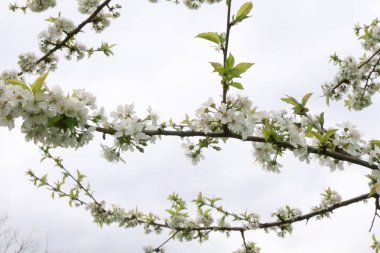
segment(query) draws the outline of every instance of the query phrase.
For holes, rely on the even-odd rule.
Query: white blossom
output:
[[[28,0],[26,5],[31,11],[36,12],[41,12],[46,10],[49,8],[55,7],[56,5],[56,0]]]
[[[100,2],[100,0],[77,0],[78,4],[78,8],[81,13],[84,14],[89,14],[93,13],[98,6]]]

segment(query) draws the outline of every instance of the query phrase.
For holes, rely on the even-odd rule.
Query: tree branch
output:
[[[268,142],[264,137],[248,136],[247,139],[243,140],[241,135],[229,132],[220,132],[206,133],[198,131],[178,131],[158,129],[159,130],[147,130],[143,131],[146,135],[151,136],[167,136],[190,137],[204,137],[223,138],[227,138],[236,139],[244,141],[264,143],[271,143],[285,149],[294,150],[298,148],[287,142],[279,141]],[[355,164],[374,170],[379,170],[378,166],[370,163],[357,157],[350,155],[346,153],[336,151],[324,150],[317,147],[307,146],[308,152],[317,155],[330,157],[341,161],[345,161],[350,163]],[[95,130],[100,133],[112,135],[116,133],[115,129],[110,128],[106,128],[96,127]]]
[[[231,11],[231,4],[232,0],[228,1],[227,2],[227,6],[228,10],[227,11],[227,19],[226,30],[225,47],[222,49],[223,53],[223,65],[225,69],[226,65],[226,64],[228,52],[229,40],[230,30],[232,26],[230,21]],[[228,86],[225,80],[224,82],[222,82],[223,87],[222,102],[225,103],[226,103],[227,100],[227,96]]]
[[[34,65],[37,65],[42,62],[47,60],[53,53],[60,49],[71,39],[83,29],[87,24],[91,23],[96,16],[100,13],[102,9],[106,7],[112,0],[105,0],[104,2],[100,4],[90,16],[76,27],[75,29],[68,33],[67,34],[65,38],[59,43],[51,49],[44,55],[36,61]],[[19,72],[18,75],[20,76],[25,72]]]
[[[304,215],[298,216],[296,218],[288,220],[271,222],[263,223],[258,223],[257,228],[264,229],[283,226],[284,225],[288,225],[305,220],[308,220],[316,216],[331,212],[334,210],[362,201],[366,200],[370,198],[376,198],[377,195],[364,194],[333,205],[328,208],[323,209],[316,211],[314,211]],[[171,229],[178,231],[233,231],[238,232],[245,231],[254,230],[254,228],[249,228],[242,226],[234,226],[222,227],[218,226],[198,227],[179,227],[173,228],[166,224],[151,222],[150,225],[162,228]],[[136,221],[140,224],[145,224],[146,222],[140,219]],[[133,218],[126,218],[125,221],[131,221]],[[108,212],[105,209],[104,212]]]

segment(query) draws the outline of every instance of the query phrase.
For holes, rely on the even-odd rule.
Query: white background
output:
[[[135,153],[123,154],[127,164],[114,165],[100,158],[99,136],[92,144],[79,150],[55,150],[64,158],[66,166],[73,171],[79,169],[88,176],[97,198],[129,208],[139,207],[143,212],[152,211],[163,215],[170,204],[165,200],[170,193],[177,192],[188,201],[194,199],[200,190],[206,195],[222,197],[225,209],[242,212],[247,209],[261,215],[263,221],[271,220],[270,214],[278,208],[287,205],[301,208],[305,213],[320,201],[320,193],[329,186],[346,199],[368,192],[367,180],[364,175],[370,173],[367,169],[356,166],[346,166],[345,171],[332,172],[314,161],[309,165],[299,163],[297,159],[287,155],[280,162],[285,165],[281,174],[265,173],[253,160],[250,143],[229,141],[220,152],[210,151],[205,153],[206,159],[195,167],[184,157],[180,139],[167,137],[147,148],[145,154]],[[119,104],[134,103],[140,116],[144,114],[149,105],[159,112],[162,120],[182,120],[185,113],[192,115],[197,107],[209,97],[220,100],[221,89],[217,75],[213,74],[208,61],[220,61],[221,57],[206,41],[194,38],[198,33],[210,31],[224,31],[226,9],[224,4],[206,5],[197,11],[191,11],[182,5],[174,5],[162,0],[158,5],[141,0],[123,2],[122,16],[100,35],[95,35],[88,29],[77,38],[95,47],[102,41],[116,44],[112,58],[99,55],[79,62],[60,60],[58,71],[50,74],[47,80],[48,86],[59,85],[66,91],[83,87],[97,96],[99,104],[111,112]],[[328,63],[328,56],[335,51],[341,56],[352,55],[359,58],[362,50],[353,33],[354,23],[370,23],[379,11],[380,3],[374,0],[322,0],[296,1],[255,0],[253,17],[232,30],[230,48],[237,61],[252,61],[256,63],[242,78],[245,88],[242,93],[250,97],[259,110],[289,109],[280,99],[287,94],[299,98],[310,91],[314,93],[310,101],[311,113],[318,114],[325,110],[327,125],[331,126],[348,120],[356,124],[367,139],[378,137],[378,97],[372,107],[360,112],[350,112],[337,103],[326,106],[319,85],[333,78],[336,68]],[[0,130],[0,213],[6,212],[11,216],[11,225],[27,233],[31,232],[43,241],[49,236],[49,249],[60,252],[140,252],[143,245],[159,246],[168,236],[147,236],[139,229],[127,230],[113,226],[101,229],[94,224],[89,214],[82,208],[70,208],[66,200],[52,200],[48,191],[35,188],[24,174],[29,167],[41,175],[48,172],[53,176],[57,171],[50,162],[39,164],[40,156],[37,146],[26,142],[18,129],[10,131],[4,128]],[[262,231],[249,232],[246,239],[255,241],[266,252],[298,253],[305,252],[347,253],[370,252],[371,236],[368,232],[375,207],[371,201],[367,204],[360,203],[335,211],[331,219],[295,224],[293,235],[282,239],[271,233],[267,234]],[[7,9],[8,1],[0,1],[0,71],[17,67],[17,54],[38,49],[37,36],[48,24],[44,19],[61,11],[63,16],[72,17],[78,23],[86,17],[77,14],[75,1],[66,1],[53,10],[42,14],[10,13]],[[231,252],[241,246],[241,239],[238,234],[226,239],[223,235],[215,234],[205,244],[169,242],[167,252]],[[233,4],[234,13],[243,2],[235,0]],[[373,230],[380,237],[379,220]]]

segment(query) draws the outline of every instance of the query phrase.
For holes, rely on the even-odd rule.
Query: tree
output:
[[[24,235],[19,232],[8,225],[9,221],[9,217],[4,214],[0,216],[0,252],[3,253],[15,252],[16,253],[23,253],[42,252],[40,249],[39,242],[32,234],[28,235]],[[47,253],[48,253],[48,244],[43,252]]]
[[[53,23],[48,30],[40,35],[40,44],[44,54],[40,59],[31,53],[20,55],[19,60],[21,72],[37,72],[41,75],[30,85],[15,75],[7,73],[3,79],[11,85],[4,85],[4,94],[8,94],[2,123],[12,129],[15,118],[19,116],[24,118],[22,129],[27,138],[44,145],[41,149],[45,158],[51,159],[62,172],[62,177],[55,183],[45,175],[38,175],[30,170],[28,174],[37,186],[44,186],[51,190],[54,196],[67,197],[70,204],[86,205],[91,211],[98,224],[118,223],[129,228],[145,223],[147,231],[167,229],[172,233],[170,239],[193,239],[206,240],[209,234],[215,231],[240,233],[243,241],[242,250],[247,252],[258,251],[255,245],[245,241],[246,230],[273,228],[281,237],[292,231],[292,223],[310,218],[327,216],[335,209],[366,199],[375,199],[376,217],[378,208],[378,140],[364,142],[356,129],[348,124],[335,128],[330,127],[323,113],[312,116],[307,104],[312,94],[308,93],[300,99],[288,96],[281,99],[292,106],[289,113],[280,112],[272,113],[255,111],[250,100],[242,96],[228,98],[235,88],[242,89],[243,85],[236,79],[253,65],[249,62],[235,62],[235,54],[229,53],[229,32],[250,15],[252,4],[247,2],[230,15],[231,2],[227,2],[228,18],[225,34],[212,32],[200,33],[198,37],[212,42],[221,53],[223,61],[211,63],[214,71],[220,76],[222,87],[222,101],[210,100],[199,109],[195,118],[188,116],[180,123],[158,121],[156,114],[150,109],[147,116],[141,117],[135,115],[133,105],[121,106],[112,114],[113,120],[107,122],[102,112],[87,113],[95,109],[94,98],[82,90],[76,90],[68,97],[63,96],[62,92],[44,85],[47,76],[45,68],[56,69],[56,61],[52,54],[59,49],[66,50],[68,58],[76,57],[80,59],[86,54],[91,55],[97,51],[112,54],[112,44],[102,43],[98,48],[87,48],[72,38],[85,26],[91,23],[97,32],[108,25],[108,18],[118,16],[119,5],[109,6],[110,2],[79,1],[81,12],[90,15],[78,28],[69,20],[59,17],[53,17],[48,20]],[[113,146],[102,146],[106,159],[113,161],[124,161],[121,151],[136,150],[143,152],[145,147],[158,136],[172,135],[180,137],[200,137],[194,142],[188,138],[183,145],[189,158],[195,163],[199,162],[206,148],[220,149],[219,140],[227,138],[253,142],[255,158],[268,171],[279,172],[282,166],[279,162],[280,157],[288,149],[302,161],[309,161],[309,156],[315,156],[322,164],[330,166],[332,170],[343,167],[343,162],[353,163],[372,170],[369,174],[371,192],[343,201],[337,192],[328,187],[322,194],[323,198],[310,214],[302,215],[298,209],[287,206],[273,213],[274,222],[261,222],[255,212],[234,212],[219,205],[221,199],[207,197],[200,193],[194,201],[198,209],[195,217],[188,217],[186,203],[176,193],[169,196],[172,206],[168,211],[169,217],[160,223],[155,215],[146,214],[133,209],[127,211],[115,206],[109,209],[93,196],[91,189],[84,184],[84,175],[78,171],[74,174],[64,167],[62,159],[52,156],[51,147],[78,147],[87,144],[94,131],[103,134],[105,139],[116,138]],[[341,68],[335,80],[323,86],[326,99],[339,99],[347,93],[346,106],[357,111],[370,104],[372,94],[377,91],[378,54],[376,44],[378,39],[376,19],[370,26],[357,27],[357,33],[363,41],[367,56],[357,64],[354,58],[341,59],[335,54],[331,58]],[[12,9],[39,11],[54,5],[54,1],[46,1],[44,6],[32,1],[25,6],[10,5]],[[197,2],[186,1],[188,7],[197,8]],[[96,8],[86,6],[91,3],[101,4]],[[100,13],[106,7],[112,15]],[[227,221],[235,222],[237,226],[229,227]],[[219,224],[213,223],[213,217],[219,217]],[[73,185],[65,184],[69,178],[73,181]],[[374,237],[374,249],[379,244]],[[161,245],[154,249],[161,251]]]
[[[30,237],[25,237],[25,238],[18,232],[8,227],[7,228],[8,217],[4,215],[0,217],[0,252],[4,253],[9,252],[16,252],[20,253],[25,252],[33,252],[35,249],[37,245],[36,246],[36,241]]]

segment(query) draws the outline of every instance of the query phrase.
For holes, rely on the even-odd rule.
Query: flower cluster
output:
[[[164,253],[166,252],[164,248],[162,247],[158,249],[154,248],[151,246],[147,246],[143,248],[144,252],[147,253]]]
[[[218,106],[211,97],[196,110],[195,118],[191,118],[187,115],[180,125],[170,124],[176,131],[181,131],[187,128],[191,131],[204,133],[207,137],[196,142],[187,139],[182,146],[185,150],[185,155],[190,158],[193,164],[197,164],[203,158],[202,149],[210,147],[219,151],[218,138],[211,137],[212,134],[217,133],[223,136],[252,141],[253,145],[253,154],[256,161],[265,169],[272,172],[279,172],[282,165],[278,160],[286,150],[291,150],[299,160],[309,163],[311,158],[318,160],[320,165],[330,167],[331,171],[344,168],[342,160],[323,155],[324,151],[332,152],[342,156],[352,157],[366,161],[372,166],[380,164],[380,141],[374,140],[368,142],[362,139],[362,135],[352,123],[348,122],[337,124],[337,128],[325,128],[324,114],[313,116],[306,113],[308,109],[302,105],[301,111],[297,109],[292,113],[285,111],[258,111],[247,97],[239,96],[229,96],[226,103],[222,103]],[[291,98],[293,104],[298,103],[295,99]],[[288,97],[284,101],[289,102]]]
[[[279,173],[280,169],[280,168],[284,166],[278,162],[277,161],[277,156],[279,155],[279,151],[275,149],[273,145],[270,143],[253,143],[253,154],[255,158],[255,161],[261,165],[268,171]]]
[[[232,252],[234,253],[259,253],[261,252],[261,248],[257,247],[256,243],[252,242],[248,242],[244,245],[242,245],[242,248],[235,251]]]
[[[246,97],[238,95],[237,97],[229,96],[226,103],[222,103],[218,107],[211,97],[196,111],[196,119],[186,122],[191,130],[198,131],[203,131],[206,133],[218,131],[222,131],[227,124],[229,130],[242,135],[243,140],[247,139],[248,136],[253,134],[254,128],[256,123],[262,121],[262,114],[256,113],[254,108],[252,108],[252,102]]]
[[[52,23],[47,30],[40,33],[39,38],[39,43],[40,49],[43,53],[47,53],[60,43],[62,40],[62,38],[71,32],[76,28],[73,21],[63,17],[58,17],[54,18],[52,17],[47,20]],[[78,61],[83,58],[87,50],[86,46],[73,40],[65,46],[69,49],[66,58],[70,59],[75,53]]]
[[[358,26],[355,28],[357,36],[362,40],[362,46],[366,52],[358,63],[353,57],[347,57],[342,60],[335,54],[331,56],[331,60],[340,68],[333,81],[323,84],[322,88],[328,103],[329,99],[340,100],[346,95],[345,104],[349,109],[360,110],[369,106],[372,102],[371,98],[380,88],[380,83],[378,80],[380,72],[380,55],[379,57],[380,49],[380,28],[378,20],[374,20],[371,25],[362,27]]]
[[[189,8],[195,10],[200,8],[203,3],[213,4],[216,3],[220,2],[222,0],[183,0],[183,4]],[[177,4],[181,1],[177,0],[167,0],[167,1],[176,3]],[[157,3],[159,1],[157,0],[149,0],[149,2],[153,3]]]
[[[187,138],[185,143],[182,144],[182,148],[184,148],[185,152],[185,156],[190,159],[193,165],[195,165],[201,160],[199,159],[204,159],[204,155],[201,152],[201,148],[190,140],[191,139]]]
[[[27,3],[27,8],[34,12],[42,12],[50,8],[52,8],[56,6],[56,0],[28,0]]]
[[[86,210],[89,210],[94,219],[94,222],[101,226],[106,225],[113,223],[117,223],[121,227],[127,228],[131,228],[135,227],[140,224],[145,223],[146,215],[136,209],[126,210],[116,205],[112,205],[112,208],[109,210],[106,209],[106,204],[103,200],[101,203],[91,203],[86,205]]]
[[[279,222],[295,220],[294,219],[302,215],[302,213],[300,209],[296,208],[292,208],[288,206],[284,207],[286,208],[280,208],[270,216],[275,217],[276,217]],[[284,224],[277,227],[271,228],[275,231],[276,231],[278,236],[280,237],[284,237],[287,233],[291,234],[293,230],[293,228],[291,224]]]
[[[78,10],[83,14],[90,14],[94,12],[98,6],[100,2],[100,0],[77,0],[78,4]]]
[[[316,211],[323,210],[329,208],[330,208],[334,205],[339,203],[343,200],[342,199],[339,193],[335,191],[328,188],[320,195],[322,195],[322,199],[319,205],[314,207],[312,207],[312,211]],[[330,217],[330,213],[328,212],[326,212],[322,214],[317,216],[317,219],[321,219],[327,217],[329,218]]]
[[[39,48],[44,55],[40,59],[33,53],[26,53],[19,55],[19,59],[18,63],[22,73],[36,73],[41,74],[47,71],[53,71],[57,68],[58,58],[54,53],[57,50],[66,50],[65,58],[69,60],[75,57],[77,60],[81,60],[85,55],[91,56],[96,51],[102,52],[107,56],[112,55],[111,47],[115,46],[104,42],[97,48],[89,48],[85,45],[77,41],[75,35],[82,31],[84,25],[91,24],[95,32],[101,32],[110,25],[111,18],[116,18],[121,15],[117,10],[121,8],[120,4],[110,5],[104,5],[100,6],[100,0],[78,0],[78,11],[84,14],[91,15],[96,11],[97,15],[83,22],[77,28],[72,20],[62,17],[60,13],[55,17],[49,17],[46,21],[51,23],[46,30],[41,32],[38,37],[39,39]],[[9,8],[13,11],[20,9],[25,12],[28,9],[35,12],[41,12],[56,6],[56,0],[28,0],[25,6],[20,6],[11,3]],[[102,9],[108,7],[108,12]]]
[[[136,149],[141,152],[143,152],[146,145],[147,147],[148,142],[154,143],[156,139],[154,136],[152,137],[144,133],[147,130],[156,130],[158,127],[158,114],[150,108],[148,110],[148,115],[144,118],[139,118],[135,113],[133,104],[127,104],[123,106],[119,105],[116,111],[111,112],[112,123],[103,122],[103,126],[107,129],[112,129],[114,132],[113,136],[114,138],[114,143],[112,147],[102,145],[104,157],[108,160],[112,162],[125,161],[119,156],[122,151],[133,151]]]
[[[26,140],[32,140],[36,143],[56,147],[79,147],[84,145],[93,138],[92,130],[86,127],[91,118],[89,112],[96,108],[94,96],[83,90],[74,90],[71,95],[66,96],[60,88],[56,87],[50,89],[42,85],[44,78],[40,77],[34,84],[29,86],[21,81],[10,80],[15,85],[7,84],[0,79],[0,125],[6,126],[10,129],[15,128],[15,119],[21,117],[23,120],[21,127],[21,131],[25,134]]]
[[[46,60],[40,62],[37,64],[38,59],[34,52],[28,52],[19,55],[19,59],[18,64],[20,68],[23,73],[36,73],[41,74],[48,71],[54,71],[57,67],[58,58],[54,55],[51,55],[45,59]]]
[[[99,33],[101,32],[109,26],[111,22],[110,23],[110,18],[108,14],[106,13],[100,13],[93,19],[92,23],[92,27],[95,32]]]

